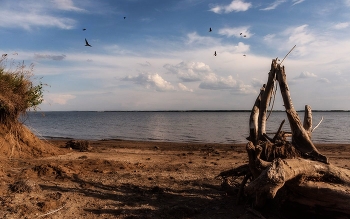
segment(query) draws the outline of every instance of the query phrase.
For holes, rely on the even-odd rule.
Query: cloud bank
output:
[[[162,78],[159,74],[155,73],[156,74],[145,73],[141,73],[136,76],[127,76],[122,79],[124,81],[130,81],[135,83],[136,84],[144,85],[147,89],[154,89],[157,91],[165,92],[166,91],[174,91],[175,89],[175,87],[170,83]]]

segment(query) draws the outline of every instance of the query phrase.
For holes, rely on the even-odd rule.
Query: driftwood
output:
[[[268,200],[273,200],[281,189],[288,191],[285,199],[311,208],[317,206],[327,211],[350,215],[350,170],[337,167],[330,164],[328,158],[320,153],[311,140],[312,134],[312,114],[311,107],[306,104],[305,109],[304,122],[302,123],[293,105],[286,77],[285,68],[277,63],[277,59],[272,60],[271,69],[269,73],[267,84],[262,87],[252,109],[249,121],[250,134],[246,148],[248,155],[249,163],[232,170],[222,172],[219,176],[225,179],[229,177],[245,176],[241,183],[239,195],[243,194],[240,190],[244,189],[245,194],[252,198],[254,207],[263,207]],[[267,110],[273,91],[274,83],[278,83],[281,93],[286,113],[290,126],[291,134],[282,131],[283,120],[274,137],[270,138],[266,133],[266,118]],[[291,135],[291,142],[286,139]],[[250,182],[247,180],[250,176]]]

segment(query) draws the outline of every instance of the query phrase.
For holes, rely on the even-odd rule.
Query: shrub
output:
[[[19,116],[26,113],[30,109],[36,110],[43,101],[43,85],[40,81],[38,85],[34,85],[32,81],[33,74],[32,73],[34,65],[32,64],[27,68],[24,64],[24,62],[18,64],[15,68],[15,70],[11,70],[11,68],[8,70],[5,69],[7,61],[6,57],[2,56],[0,60],[0,123],[10,123],[17,122]]]

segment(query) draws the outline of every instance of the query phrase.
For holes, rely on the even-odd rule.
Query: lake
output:
[[[61,111],[52,111],[50,112],[30,112],[20,120],[34,132],[39,138],[66,138],[91,140],[112,139],[158,141],[181,142],[231,143],[247,143],[246,137],[250,134],[248,125],[250,112],[214,111],[177,111],[145,112],[141,111],[113,112]],[[313,126],[317,125],[323,116],[323,120],[319,127],[313,132],[312,138],[314,143],[350,143],[350,137],[349,133],[350,123],[350,112],[330,112],[313,112]],[[276,132],[283,119],[287,119],[282,130],[286,131],[290,131],[289,124],[285,112],[272,112],[267,122],[267,133],[272,133]],[[298,112],[302,122],[304,112]],[[269,135],[273,138],[273,134]]]

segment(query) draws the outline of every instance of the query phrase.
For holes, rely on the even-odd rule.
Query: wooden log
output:
[[[281,131],[282,127],[285,122],[285,120],[283,120],[280,125],[276,133],[275,132],[275,136],[273,138],[273,142],[275,142],[278,138],[282,138],[284,141],[283,137],[284,139],[284,136],[281,136]]]
[[[340,218],[348,218],[350,214],[349,204],[350,202],[350,196],[349,187],[344,185],[338,184],[321,182],[313,181],[302,181],[298,185],[294,184],[287,185],[288,189],[293,192],[293,195],[290,195],[288,199],[291,202],[295,202],[306,206],[318,208],[321,207],[323,211],[334,212],[339,212],[343,213],[347,215],[347,217],[339,217]],[[333,218],[339,218],[334,215]]]
[[[323,162],[328,164],[328,158],[320,153],[318,151],[310,139],[308,132],[304,128],[296,111],[293,106],[289,89],[287,82],[284,66],[277,65],[277,69],[276,74],[279,84],[282,97],[291,129],[292,133],[292,144],[301,152],[303,156]]]
[[[254,146],[252,142],[248,142],[246,146],[247,154],[248,152],[249,163],[248,163],[250,171],[251,171],[253,178],[257,178],[266,167],[269,166],[270,163],[260,159],[261,151],[262,153],[262,148],[259,146]]]
[[[305,105],[304,119],[303,126],[305,130],[308,134],[310,139],[311,139],[312,127],[312,113],[311,106],[307,105]]]
[[[262,94],[264,93],[266,84],[265,86],[265,83],[262,88],[261,87],[260,92],[256,100],[250,115],[249,124],[250,131],[250,135],[248,139],[249,141],[253,142],[254,145],[257,145],[258,139],[258,125],[259,111]]]
[[[255,195],[255,203],[257,207],[262,207],[267,199],[273,199],[280,188],[285,185],[288,189],[294,192],[299,192],[300,196],[293,196],[294,201],[308,205],[317,205],[328,208],[332,211],[339,211],[350,215],[350,208],[348,208],[350,201],[350,170],[341,168],[335,166],[300,158],[294,159],[282,159],[278,158],[273,161],[259,176],[247,186],[245,190],[248,195]]]
[[[277,59],[273,59],[271,64],[271,68],[269,74],[264,93],[262,95],[259,110],[260,110],[259,114],[258,129],[258,137],[259,139],[266,134],[266,124],[267,120],[266,118],[268,106],[270,101],[273,89],[276,72]]]

